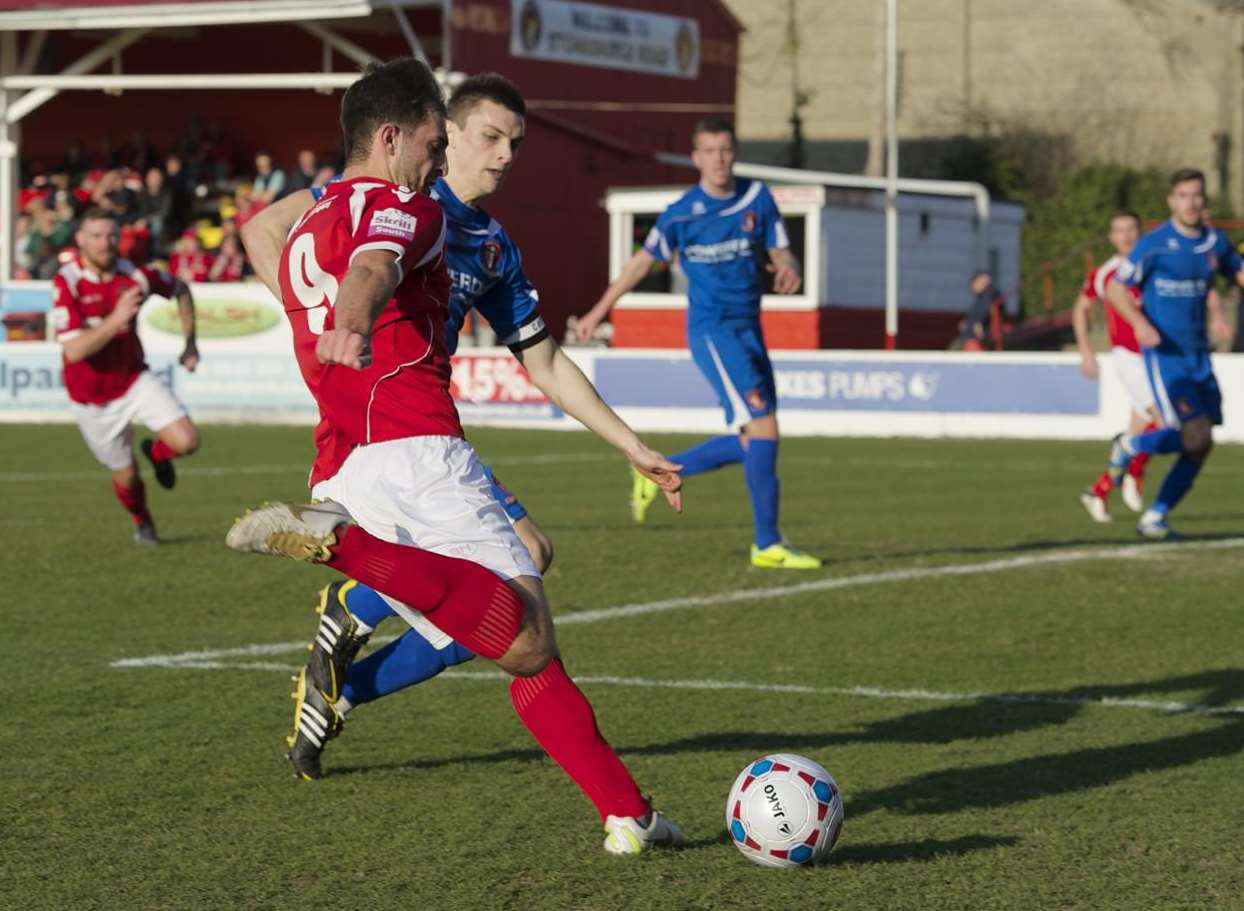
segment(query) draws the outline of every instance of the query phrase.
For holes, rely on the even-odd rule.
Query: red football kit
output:
[[[1140,350],[1133,327],[1118,314],[1108,300],[1106,289],[1111,279],[1122,261],[1122,257],[1116,254],[1088,274],[1081,292],[1089,300],[1100,300],[1104,305],[1106,315],[1108,336],[1112,346],[1121,347],[1138,354]],[[1140,293],[1138,288],[1128,287],[1137,309],[1142,309]]]
[[[441,207],[430,198],[375,178],[357,178],[332,184],[295,227],[283,252],[279,273],[284,307],[293,329],[295,352],[304,380],[319,406],[321,419],[315,433],[317,452],[310,485],[334,476],[354,446],[415,436],[444,435],[461,437],[463,433],[449,390],[450,366],[444,339],[448,313],[450,282],[444,256],[446,224]],[[395,293],[375,320],[371,337],[372,364],[363,370],[319,363],[314,352],[319,336],[333,327],[337,291],[355,255],[366,250],[387,250],[395,254],[402,275]]]
[[[97,326],[114,308],[118,298],[127,288],[138,286],[145,296],[152,294],[168,297],[173,296],[175,282],[169,274],[150,267],[136,267],[126,259],[117,259],[113,274],[105,279],[77,256],[59,269],[52,283],[53,310],[52,317],[58,340],[62,343],[71,339],[83,330]],[[64,381],[70,400],[83,404],[102,405],[121,397],[147,367],[142,346],[135,329],[136,320],[131,320],[130,324],[119,332],[99,351],[77,363],[64,362]]]

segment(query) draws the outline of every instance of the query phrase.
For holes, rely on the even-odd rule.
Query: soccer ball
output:
[[[787,868],[817,863],[825,859],[839,837],[844,814],[841,792],[832,776],[819,764],[802,756],[787,754],[770,754],[755,760],[740,772],[731,789],[726,804],[726,823],[733,843],[748,859],[765,866]]]

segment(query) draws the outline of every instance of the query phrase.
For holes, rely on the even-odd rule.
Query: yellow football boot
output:
[[[793,548],[780,542],[761,549],[753,545],[751,549],[751,565],[760,568],[789,569],[798,569],[805,570],[822,568],[823,564],[821,559]]]

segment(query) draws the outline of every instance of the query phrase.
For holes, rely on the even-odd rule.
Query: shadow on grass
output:
[[[1020,842],[1021,838],[1014,836],[995,836],[973,835],[945,841],[933,839],[924,841],[887,844],[839,844],[829,856],[828,866],[837,867],[848,865],[909,863],[931,861],[946,857],[960,857],[977,851],[1005,847],[1012,847]]]
[[[718,731],[662,742],[618,747],[622,755],[674,755],[690,753],[744,754],[749,757],[777,750],[816,753],[838,746],[863,743],[949,743],[961,740],[982,740],[1066,723],[1088,707],[1078,700],[1150,698],[1157,694],[1198,692],[1207,705],[1230,705],[1244,699],[1244,670],[1224,669],[1157,680],[1021,694],[1003,694],[872,723],[857,729],[814,733],[771,731]],[[1206,760],[1244,753],[1244,716],[1218,716],[1205,719],[1214,726],[1191,733],[1116,746],[1087,748],[981,766],[963,766],[926,773],[897,785],[848,795],[846,807],[848,820],[881,809],[911,814],[951,813],[966,809],[995,808],[1108,786],[1138,774],[1188,766]],[[533,748],[396,763],[333,768],[325,774],[331,777],[373,772],[434,769],[449,766],[549,760],[541,751]],[[886,846],[859,846],[861,862],[876,862]],[[912,852],[924,845],[934,854],[939,850],[933,842],[910,845]]]

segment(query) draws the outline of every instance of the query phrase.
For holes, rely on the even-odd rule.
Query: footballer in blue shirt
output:
[[[1230,328],[1222,317],[1218,296],[1209,294],[1219,273],[1244,286],[1244,259],[1223,234],[1206,223],[1205,177],[1200,171],[1185,168],[1172,174],[1168,198],[1171,220],[1142,237],[1117,270],[1107,290],[1110,304],[1134,328],[1164,427],[1145,433],[1119,435],[1111,448],[1108,469],[1117,486],[1137,453],[1179,453],[1155,500],[1141,516],[1137,532],[1144,538],[1169,540],[1181,537],[1168,524],[1168,515],[1190,489],[1212,447],[1212,426],[1222,423],[1221,392],[1212,370],[1207,321],[1216,336],[1230,337]],[[1135,306],[1127,288],[1140,289],[1143,310]]]
[[[674,457],[686,477],[742,462],[754,520],[751,564],[762,568],[817,569],[823,561],[789,545],[779,532],[778,430],[774,376],[759,319],[765,269],[772,273],[776,293],[797,294],[802,281],[781,216],[767,187],[760,181],[734,177],[735,135],[731,123],[711,117],[697,123],[692,136],[692,159],[700,174],[700,181],[659,216],[644,244],[577,326],[578,336],[585,342],[622,296],[638,285],[657,262],[670,262],[676,254],[688,281],[688,343],[693,359],[719,398],[730,433],[712,438]],[[648,507],[657,497],[657,488],[639,474],[634,474],[631,505],[635,520],[643,523]]]

